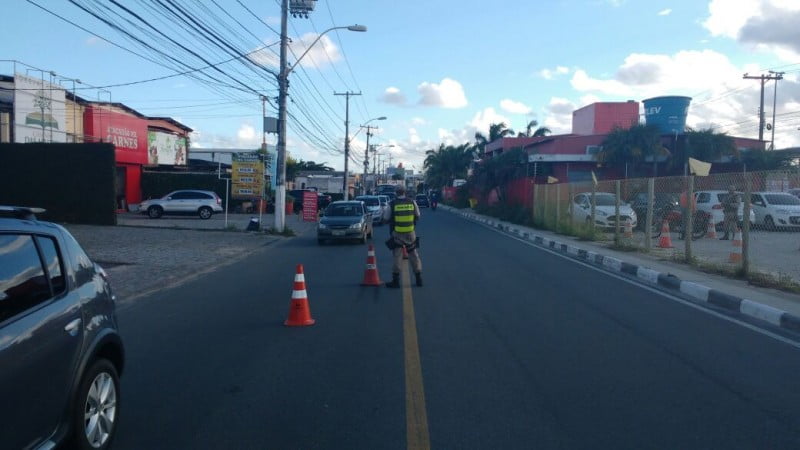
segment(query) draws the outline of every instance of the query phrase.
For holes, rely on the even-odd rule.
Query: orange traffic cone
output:
[[[717,239],[718,237],[716,231],[716,227],[712,220],[709,220],[708,228],[706,237],[710,239]]]
[[[311,316],[307,295],[302,264],[298,264],[296,270],[293,289],[288,318],[283,324],[287,326],[307,326],[312,325],[316,322]]]
[[[669,226],[667,220],[664,220],[662,226],[661,234],[659,240],[658,247],[663,248],[673,248],[670,233]]]
[[[403,255],[403,259],[406,260],[408,259],[408,253],[405,245],[403,245],[402,248]]]
[[[364,274],[364,278],[361,284],[363,286],[380,286],[383,284],[380,280],[379,275],[376,264],[376,257],[373,245],[371,243],[368,248],[368,253],[366,265],[366,269]]]
[[[733,247],[729,256],[729,263],[742,263],[742,238],[740,230],[739,231],[738,226],[732,242]]]
[[[630,220],[626,220],[628,221],[625,221],[624,232],[624,238],[632,238],[633,236],[633,232],[632,223]]]

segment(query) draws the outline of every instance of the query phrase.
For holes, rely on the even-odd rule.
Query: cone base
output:
[[[285,326],[308,326],[316,324],[314,319],[307,319],[309,320],[295,322],[293,321],[286,320],[284,323]]]
[[[379,280],[376,280],[372,281],[364,281],[359,285],[364,286],[382,286],[383,284],[383,282]]]

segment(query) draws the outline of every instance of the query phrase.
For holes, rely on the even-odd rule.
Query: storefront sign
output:
[[[303,203],[303,220],[309,222],[313,222],[317,220],[318,202],[318,196],[316,192],[312,191],[304,191],[303,194],[302,205]]]
[[[187,165],[186,144],[186,138],[174,134],[154,131],[148,131],[148,165]]]
[[[14,77],[14,139],[16,143],[49,142],[67,142],[66,123],[66,109],[65,92],[63,88],[40,79],[16,73]]]
[[[251,153],[236,153],[232,154],[232,189],[231,194],[233,198],[248,198],[261,197],[264,189],[264,163],[260,154],[253,152]]]
[[[85,109],[84,117],[86,140],[92,142],[105,142],[112,143],[116,149],[116,159],[118,163],[147,164],[147,121],[141,118],[109,109],[102,106],[90,106]]]

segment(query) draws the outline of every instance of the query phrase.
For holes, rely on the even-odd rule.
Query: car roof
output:
[[[364,203],[358,200],[346,200],[348,201],[343,200],[339,200],[331,203],[331,205],[348,205],[350,204],[359,205]]]

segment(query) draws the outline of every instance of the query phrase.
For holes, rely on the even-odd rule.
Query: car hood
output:
[[[601,211],[609,215],[615,215],[615,206],[596,206],[596,211]],[[635,214],[633,210],[630,206],[626,205],[621,205],[619,210],[621,215],[630,215]]]
[[[361,221],[361,216],[325,216],[320,219],[320,223],[326,225],[351,225],[357,223]]]

